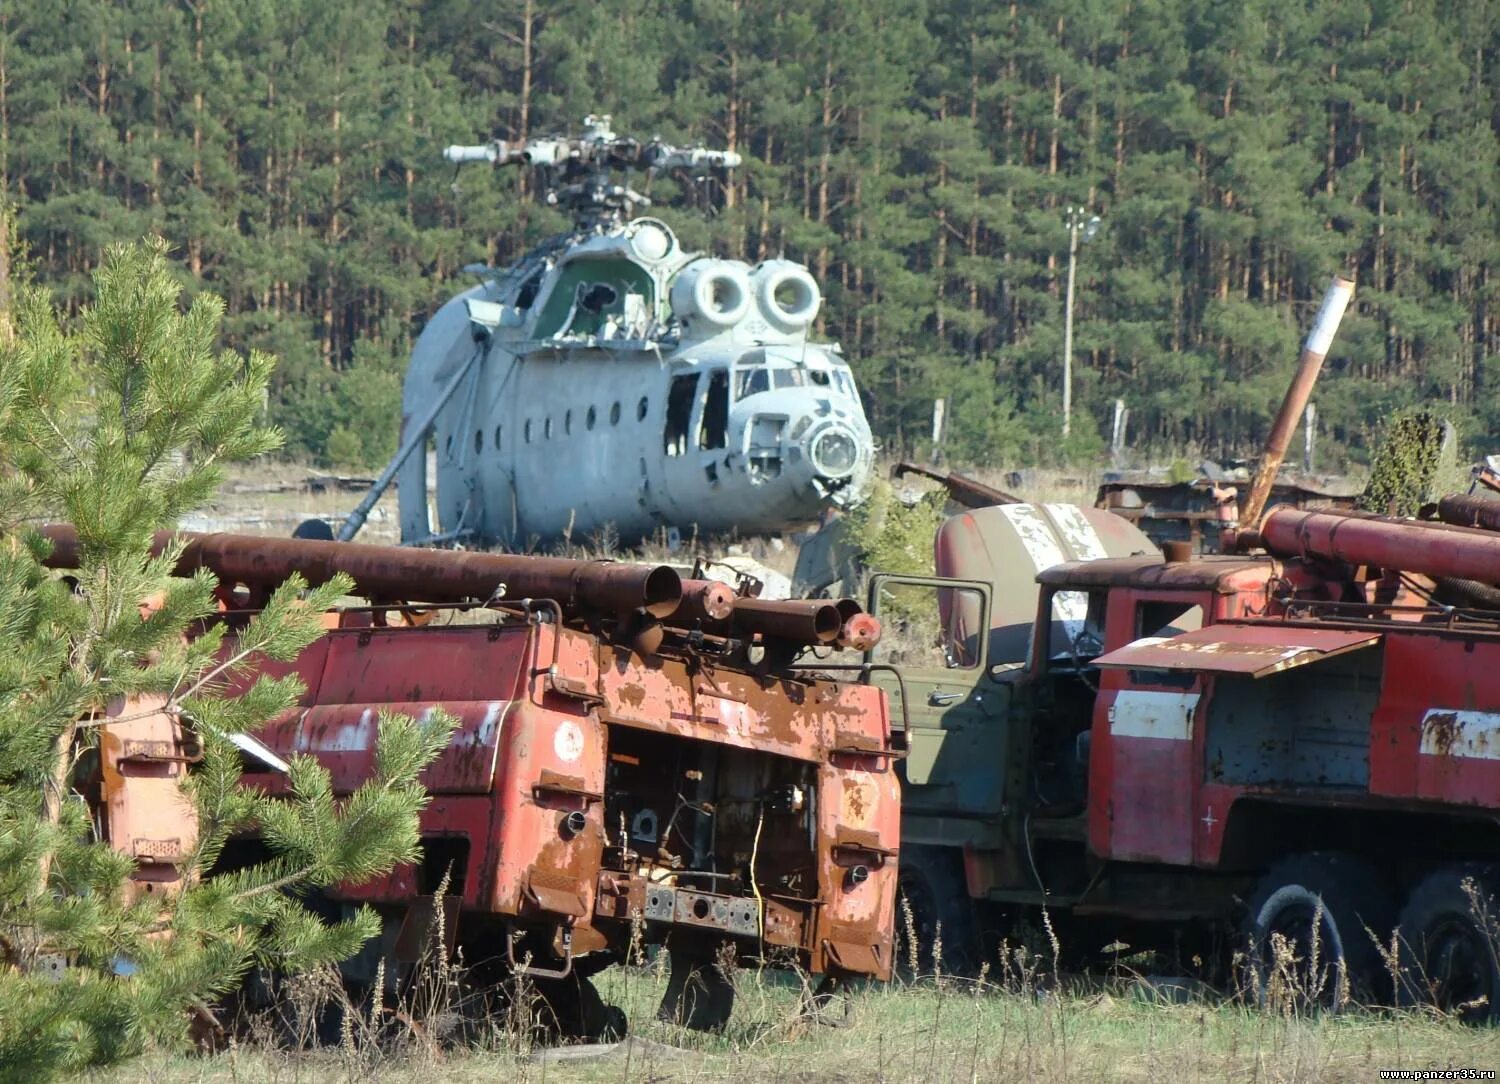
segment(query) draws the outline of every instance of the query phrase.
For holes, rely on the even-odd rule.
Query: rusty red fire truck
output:
[[[243,620],[293,571],[318,585],[340,572],[351,575],[364,602],[326,615],[327,632],[284,669],[266,664],[263,674],[294,672],[306,688],[298,709],[263,729],[246,760],[246,782],[274,792],[284,786],[286,757],[313,755],[329,770],[336,794],[349,794],[372,773],[377,717],[386,710],[418,715],[440,708],[460,720],[450,744],[422,776],[433,799],[421,815],[423,860],[371,883],[339,887],[333,905],[374,904],[388,919],[386,936],[354,963],[355,977],[372,980],[377,958],[411,962],[423,951],[444,883],[445,933],[474,975],[527,974],[547,997],[565,1034],[598,1035],[619,1025],[588,980],[637,946],[665,945],[673,965],[662,1013],[690,1027],[720,1027],[729,1015],[733,991],[722,962],[757,957],[835,979],[889,976],[899,834],[899,794],[886,698],[879,689],[793,666],[806,648],[868,647],[879,638],[879,625],[849,602],[766,602],[708,581],[682,581],[671,567],[215,535],[190,536],[178,572],[213,569],[229,623]],[[175,720],[151,718],[152,734],[104,731],[106,828],[122,847],[138,832],[147,794],[176,787],[183,757],[155,755],[147,748],[185,740]],[[156,847],[137,874],[161,885],[175,877],[170,856]],[[71,561],[71,532],[53,527],[54,565]],[[153,835],[191,838],[192,825],[157,826]],[[257,845],[246,839],[225,850],[231,861]]]
[[[1244,953],[1251,981],[1263,980],[1278,933],[1302,960],[1310,959],[1315,928],[1327,990],[1431,1003],[1490,1020],[1500,1011],[1500,739],[1500,536],[1500,506],[1458,497],[1441,503],[1437,523],[1277,508],[1236,538],[1240,554],[1198,557],[1175,545],[1170,553],[1058,563],[1036,574],[1037,608],[1028,637],[1009,618],[1026,585],[1000,585],[985,551],[963,542],[995,508],[955,516],[938,536],[938,579],[876,577],[869,610],[886,619],[886,636],[871,660],[893,662],[902,682],[873,671],[907,707],[901,883],[925,937],[941,922],[945,951],[954,955],[1008,908],[1045,906],[1089,939],[1088,918],[1103,918],[1088,949],[1111,941],[1163,945],[1209,958],[1214,937]],[[902,627],[933,611],[942,615],[937,659],[902,658]],[[1394,990],[1374,938],[1387,946],[1398,929],[1401,955]],[[921,590],[937,596],[926,610],[914,600]]]

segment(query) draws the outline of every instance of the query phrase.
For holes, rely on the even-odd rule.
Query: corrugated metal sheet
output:
[[[1381,639],[1381,633],[1367,630],[1342,630],[1293,627],[1276,622],[1256,625],[1219,624],[1167,638],[1147,637],[1095,659],[1095,664],[1102,667],[1234,674],[1260,677],[1325,659],[1351,650],[1371,646]]]

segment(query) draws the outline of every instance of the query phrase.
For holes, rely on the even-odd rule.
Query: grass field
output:
[[[497,1023],[489,1034],[458,1045],[426,1042],[424,1029],[402,1028],[402,1038],[376,1047],[350,1034],[343,1045],[293,1051],[244,1046],[210,1057],[148,1057],[97,1079],[111,1081],[354,1084],[358,1082],[617,1082],[624,1083],[805,1081],[863,1082],[1032,1081],[1304,1082],[1380,1080],[1379,1069],[1500,1069],[1500,1031],[1417,1015],[1355,1012],[1319,1017],[1268,1013],[1223,1003],[1164,1004],[1153,1000],[1149,985],[1118,983],[1112,991],[1062,996],[1008,991],[970,982],[870,987],[851,993],[847,1025],[839,1028],[798,1018],[801,988],[794,979],[770,973],[741,972],[734,1019],[722,1035],[699,1035],[652,1022],[665,977],[650,967],[609,972],[599,980],[607,998],[626,1009],[635,1027],[633,1038],[603,1054],[579,1059],[572,1048],[533,1049]]]

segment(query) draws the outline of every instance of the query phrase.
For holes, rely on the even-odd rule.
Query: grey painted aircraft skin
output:
[[[580,542],[608,528],[627,540],[666,527],[681,531],[770,533],[816,518],[830,503],[846,505],[863,496],[873,467],[874,445],[849,366],[837,346],[808,338],[822,298],[817,284],[803,265],[778,259],[755,266],[684,253],[669,226],[653,218],[596,222],[586,233],[555,240],[443,305],[416,342],[403,390],[403,446],[443,402],[430,424],[437,476],[429,480],[427,455],[408,453],[398,467],[401,539],[410,545],[451,540],[516,547],[566,536]]]

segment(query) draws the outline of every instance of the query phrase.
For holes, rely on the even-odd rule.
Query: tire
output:
[[[605,1003],[591,980],[580,975],[573,974],[561,979],[534,979],[535,989],[547,1008],[550,1027],[563,1041],[612,1042],[624,1038],[627,1029],[625,1015],[620,1008]]]
[[[670,970],[668,984],[658,1011],[658,1019],[691,1030],[705,1032],[720,1031],[726,1026],[732,1013],[735,993],[733,983],[713,958],[690,950],[669,947]]]
[[[1500,1023],[1500,869],[1474,864],[1446,866],[1430,874],[1415,886],[1400,914],[1398,1003],[1406,1007],[1434,1007],[1469,1023]],[[1473,899],[1464,882],[1472,881]]]
[[[1349,1002],[1372,1001],[1380,991],[1381,960],[1377,945],[1367,930],[1380,937],[1393,926],[1394,907],[1385,883],[1368,863],[1354,855],[1338,853],[1312,853],[1288,857],[1271,866],[1250,897],[1241,933],[1246,994],[1264,1008],[1285,998],[1294,1008],[1340,1010]],[[1291,950],[1291,961],[1277,962],[1278,935]],[[1320,916],[1315,956],[1312,936],[1315,916]]]
[[[898,894],[895,917],[894,962],[898,973],[909,980],[937,973],[966,974],[976,968],[978,955],[973,908],[957,850],[927,845],[908,845],[901,848],[898,870]],[[940,955],[933,950],[940,945]]]

